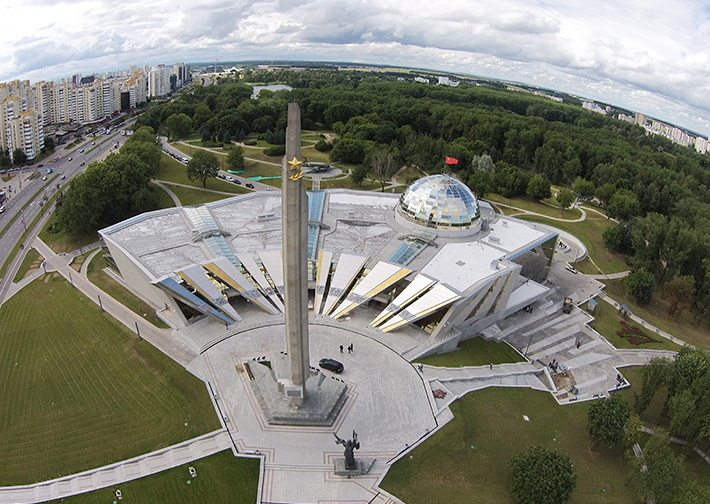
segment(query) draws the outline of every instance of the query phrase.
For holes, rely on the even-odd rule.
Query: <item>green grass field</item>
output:
[[[32,248],[28,250],[18,271],[13,281],[18,282],[24,278],[29,272],[35,270],[40,267],[43,260],[42,256],[37,251],[36,249]]]
[[[81,471],[129,458],[180,442],[219,428],[219,423],[203,383],[145,341],[139,341],[134,334],[116,322],[55,273],[41,277],[16,294],[0,308],[0,325],[3,335],[0,341],[0,454],[0,480],[3,485],[27,484]]]
[[[626,263],[624,256],[607,249],[602,238],[603,231],[615,223],[597,214],[589,212],[585,221],[572,223],[551,220],[536,216],[517,216],[523,220],[537,222],[555,227],[568,232],[580,239],[587,247],[591,258],[602,271],[581,271],[589,273],[598,273],[608,274],[626,271],[630,268]]]
[[[523,362],[526,360],[507,343],[501,342],[490,341],[480,337],[476,337],[460,343],[457,351],[440,354],[419,359],[415,362],[429,365],[443,367],[476,366],[487,365],[491,363],[496,364]]]
[[[158,209],[171,208],[175,206],[175,203],[167,192],[161,188],[151,183],[151,189],[158,197]]]
[[[93,258],[87,269],[87,276],[92,283],[148,322],[159,328],[170,328],[167,324],[156,315],[156,310],[147,303],[135,295],[113,278],[103,271],[106,266],[103,259],[103,253],[99,252]]]
[[[115,502],[115,489],[120,489],[124,500],[128,502],[185,504],[255,504],[257,495],[259,474],[259,459],[233,457],[232,451],[224,451],[179,467],[116,486],[50,502],[72,504],[103,504]],[[196,478],[191,478],[188,469],[191,465],[197,472]]]
[[[499,194],[492,193],[487,195],[485,199],[495,202],[523,209],[529,211],[556,218],[561,218],[570,220],[577,219],[582,215],[579,209],[574,208],[562,210],[558,207],[557,208],[534,201],[529,198],[507,198]],[[504,208],[506,215],[515,213],[513,209]]]
[[[70,236],[66,231],[51,232],[49,230],[56,219],[53,215],[38,235],[55,253],[69,252],[98,241],[99,237],[97,233],[87,233],[78,237]]]
[[[656,334],[642,325],[629,319],[624,319],[612,305],[603,301],[600,301],[594,313],[595,320],[592,324],[595,330],[601,334],[612,344],[617,348],[630,349],[628,348],[661,350],[680,351],[680,346]],[[624,321],[629,326],[625,332],[622,325]],[[626,337],[619,336],[619,332],[625,333]],[[635,327],[639,331],[634,331]]]
[[[231,197],[236,195],[223,194],[206,191],[196,187],[193,188],[167,184],[166,185],[179,199],[183,206],[187,206],[201,204],[220,200]],[[252,192],[248,189],[244,189],[243,192]]]
[[[590,442],[587,431],[587,411],[590,403],[559,406],[548,393],[522,388],[490,388],[468,394],[451,406],[456,417],[432,437],[394,465],[382,483],[382,487],[409,504],[445,503],[450,504],[503,504],[512,503],[507,463],[514,454],[535,445],[565,453],[572,459],[578,479],[570,504],[620,503],[626,504],[638,501],[631,488],[624,486],[630,469],[622,451],[589,450]],[[530,422],[525,421],[522,415],[528,415]]]

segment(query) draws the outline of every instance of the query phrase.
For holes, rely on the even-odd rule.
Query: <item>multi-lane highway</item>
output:
[[[124,137],[120,135],[120,129],[110,134],[91,139],[72,149],[60,149],[40,163],[28,166],[20,176],[12,179],[12,192],[8,192],[10,199],[3,203],[5,210],[0,217],[0,264],[4,264],[14,247],[20,242],[22,235],[41,211],[44,197],[51,198],[59,188],[85,169],[91,162],[104,159],[108,154],[115,151],[116,142],[122,143]],[[26,174],[35,171],[41,172],[39,176],[19,182]],[[0,293],[4,283],[8,278],[3,278],[0,284]]]

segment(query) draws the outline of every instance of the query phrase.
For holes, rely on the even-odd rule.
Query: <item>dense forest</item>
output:
[[[700,317],[707,313],[710,297],[710,158],[658,136],[647,135],[641,127],[581,108],[576,100],[562,103],[526,92],[504,90],[501,85],[463,82],[457,87],[426,85],[397,74],[319,69],[247,72],[240,78],[225,78],[210,86],[195,85],[171,102],[154,107],[141,116],[138,122],[172,138],[196,131],[206,143],[224,144],[256,134],[276,144],[284,137],[288,101],[300,103],[304,129],[334,131],[337,139],[317,145],[318,150],[329,151],[332,160],[370,168],[373,154],[384,149],[393,154],[398,163],[416,165],[431,173],[452,169],[480,198],[493,191],[510,197],[529,194],[532,179],[570,187],[581,197],[601,205],[619,224],[604,234],[608,246],[627,255],[634,274],[631,281],[634,294],[640,302],[648,301],[656,285],[675,298],[673,316],[694,304]],[[257,98],[251,98],[253,87],[246,82],[278,82],[292,85],[293,91],[262,91]],[[457,158],[458,165],[444,165],[445,156]]]

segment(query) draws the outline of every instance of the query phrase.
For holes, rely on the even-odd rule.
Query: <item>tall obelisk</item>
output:
[[[282,171],[282,222],[285,322],[287,349],[291,371],[290,380],[281,380],[284,393],[292,406],[300,407],[305,399],[305,383],[309,376],[308,298],[307,259],[308,241],[308,198],[302,181],[301,134],[301,118],[299,105],[295,103],[289,103],[286,136],[286,148]]]

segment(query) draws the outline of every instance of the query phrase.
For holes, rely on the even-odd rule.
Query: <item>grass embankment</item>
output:
[[[507,198],[499,194],[493,193],[487,195],[485,199],[494,202],[528,211],[537,213],[555,218],[560,218],[570,220],[578,219],[582,215],[580,210],[576,208],[567,209],[563,210],[552,202],[545,204],[533,200],[529,198]],[[505,215],[511,215],[517,213],[515,210],[506,207]]]
[[[167,192],[167,191],[151,182],[151,189],[158,197],[158,209],[163,209],[175,207],[176,205],[171,196]]]
[[[631,470],[622,451],[589,450],[590,442],[587,431],[587,413],[590,403],[559,406],[550,394],[525,388],[490,388],[468,394],[451,405],[456,417],[428,440],[393,466],[382,483],[382,487],[409,504],[447,503],[452,504],[487,503],[504,504],[513,502],[507,464],[513,455],[534,445],[568,454],[572,460],[577,477],[577,486],[569,503],[575,504],[620,503],[624,504],[638,500],[631,487],[624,486]],[[524,420],[523,415],[528,416],[529,421]]]
[[[593,328],[602,335],[617,348],[630,349],[645,349],[679,351],[680,346],[666,339],[631,319],[624,319],[612,305],[600,300],[594,313],[595,320],[592,324]]]
[[[3,330],[0,346],[0,471],[3,485],[27,484],[81,471],[129,458],[180,442],[219,428],[219,423],[203,383],[145,341],[141,341],[55,273],[41,277],[17,293],[0,308],[0,326]]]
[[[156,315],[156,309],[141,299],[126,288],[104,271],[105,264],[103,258],[103,253],[99,252],[92,259],[87,268],[87,277],[92,283],[148,322],[159,328],[166,329],[170,327],[161,319]]]
[[[526,360],[507,343],[501,342],[490,341],[480,337],[475,337],[459,344],[458,350],[451,352],[431,356],[419,359],[415,362],[428,365],[442,367],[477,366],[487,365],[491,363],[496,364],[523,362]]]
[[[24,278],[29,272],[38,269],[42,265],[43,258],[36,249],[32,248],[28,250],[18,271],[13,281],[18,282]]]
[[[259,471],[259,459],[233,457],[232,451],[224,451],[214,455],[147,477],[99,490],[51,502],[56,503],[61,502],[67,504],[104,504],[116,501],[115,490],[120,488],[123,499],[129,502],[194,504],[212,503],[253,504],[257,498]],[[191,478],[188,469],[191,465],[196,469],[197,477]]]
[[[554,221],[543,217],[527,215],[519,215],[520,219],[541,223],[569,232],[582,241],[588,249],[589,255],[599,269],[593,267],[591,263],[587,267],[584,262],[580,262],[575,265],[581,272],[595,274],[611,274],[629,270],[623,255],[610,251],[605,245],[601,234],[614,223],[602,216],[594,213],[588,213],[586,220],[579,222],[573,222]]]
[[[628,292],[624,279],[616,279],[614,280],[604,280],[606,287],[605,292],[612,298],[620,303],[625,303],[631,310],[633,314],[639,316],[647,322],[667,332],[692,345],[704,348],[710,349],[710,332],[708,328],[708,322],[704,319],[701,323],[696,323],[695,318],[698,314],[687,309],[678,318],[669,318],[667,314],[670,303],[668,299],[664,299],[660,292],[656,292],[651,302],[647,305],[639,305]],[[600,301],[600,306],[605,305],[603,309],[613,310],[612,306]]]

